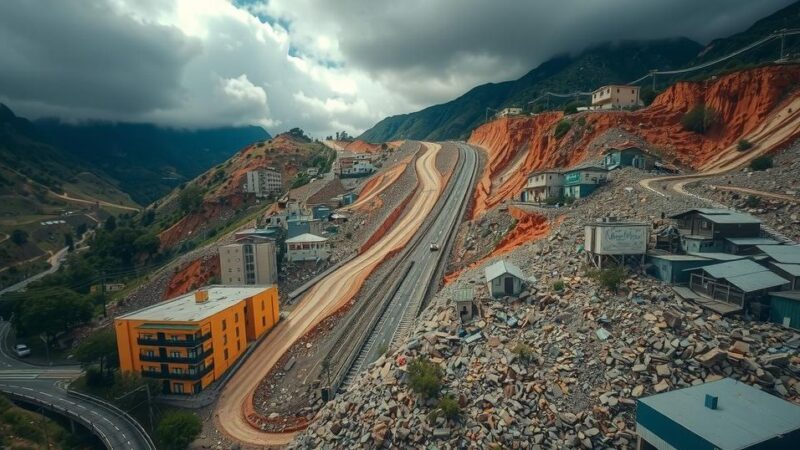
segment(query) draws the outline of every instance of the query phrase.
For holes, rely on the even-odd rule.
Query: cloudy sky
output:
[[[69,121],[98,120],[150,122],[165,126],[194,128],[258,123],[273,133],[299,126],[318,138],[342,129],[356,135],[387,115],[409,112],[456,97],[477,84],[516,78],[556,53],[575,52],[598,41],[686,36],[704,42],[745,29],[755,20],[790,4],[792,0],[385,0],[81,0],[1,0],[0,5],[0,99],[25,118],[56,117]]]

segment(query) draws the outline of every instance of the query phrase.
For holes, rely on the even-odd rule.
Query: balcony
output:
[[[214,365],[210,364],[202,369],[197,370],[193,373],[186,372],[180,373],[175,373],[168,371],[144,371],[141,373],[143,377],[150,378],[180,380],[186,380],[195,381],[200,379],[209,373],[213,371]]]
[[[211,332],[192,339],[170,339],[162,338],[160,339],[155,337],[147,338],[141,337],[137,338],[137,343],[140,345],[167,347],[194,347],[199,345],[211,338]]]
[[[186,356],[176,357],[167,355],[165,356],[161,356],[157,354],[150,355],[144,354],[139,354],[140,361],[166,363],[175,363],[196,364],[201,362],[213,354],[213,349],[209,347],[209,349],[197,354],[193,356]]]

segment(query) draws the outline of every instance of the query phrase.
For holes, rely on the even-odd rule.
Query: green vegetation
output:
[[[12,296],[16,301],[15,307],[14,324],[18,334],[24,336],[36,336],[43,335],[51,347],[57,335],[69,331],[76,326],[88,322],[92,317],[92,306],[87,297],[63,287],[53,287],[46,290],[31,290]]]
[[[442,386],[443,372],[440,366],[425,357],[420,357],[411,362],[408,366],[408,381],[409,385],[413,391],[424,398],[431,399],[436,397],[440,391]]]
[[[460,418],[461,413],[461,409],[458,400],[453,397],[454,396],[448,394],[442,397],[439,401],[437,407],[437,412],[440,412],[446,419],[456,421]]]
[[[202,430],[202,422],[195,414],[184,411],[171,411],[166,413],[159,423],[156,430],[156,436],[160,444],[160,448],[168,450],[182,450],[186,449]]]
[[[556,126],[554,131],[554,135],[558,140],[562,137],[570,130],[571,126],[571,121],[564,119],[559,122]]]
[[[718,122],[718,114],[714,109],[703,104],[697,104],[688,111],[681,119],[681,123],[684,129],[688,131],[692,131],[696,133],[704,134]]]
[[[773,167],[773,160],[771,156],[760,156],[752,160],[749,165],[750,168],[755,171],[761,171],[766,170]]]
[[[603,287],[614,292],[618,290],[620,285],[626,276],[625,268],[621,266],[616,266],[612,267],[599,270],[590,270],[587,274],[589,277],[594,279]]]
[[[76,436],[69,433],[66,429],[56,422],[46,417],[19,407],[13,404],[7,397],[0,395],[0,448],[7,448],[12,450],[37,449],[47,448],[52,450],[80,448],[90,448]]]
[[[98,331],[83,340],[77,348],[74,355],[76,359],[86,368],[91,368],[97,364],[100,377],[113,381],[113,369],[118,367],[119,361],[116,337],[113,329],[106,328]]]
[[[575,101],[568,103],[564,106],[563,112],[567,115],[569,115],[574,114],[578,112],[578,107],[581,107],[586,105],[582,102]]]
[[[758,197],[753,195],[749,195],[745,200],[745,206],[749,208],[755,208],[759,207],[761,203],[761,199]]]
[[[522,342],[520,342],[513,347],[511,351],[516,355],[519,360],[525,363],[528,363],[532,361],[534,353],[534,351],[532,347]]]
[[[565,288],[565,284],[563,280],[561,279],[557,279],[559,280],[554,281],[552,285],[553,290],[557,292],[562,292]]]
[[[10,238],[13,243],[19,246],[23,245],[28,242],[29,235],[25,230],[16,229],[11,232]]]
[[[640,98],[642,102],[645,106],[650,106],[659,93],[650,87],[643,87],[640,92]]]
[[[753,147],[752,143],[746,139],[740,139],[737,143],[737,150],[741,152],[743,152],[749,150]]]
[[[179,203],[181,211],[185,213],[189,213],[197,211],[202,205],[204,192],[197,184],[191,184],[181,190],[179,197]]]

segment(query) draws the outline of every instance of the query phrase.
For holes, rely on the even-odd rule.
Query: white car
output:
[[[30,349],[27,345],[23,344],[17,344],[15,347],[15,351],[18,357],[23,357],[28,356],[32,353]]]
[[[430,247],[430,251],[438,251],[439,249],[439,245],[435,243],[431,243],[429,249]]]

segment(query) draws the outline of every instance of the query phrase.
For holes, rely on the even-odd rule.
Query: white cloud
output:
[[[681,0],[669,1],[611,0],[591,3],[584,0],[554,0],[537,2],[461,0],[409,1],[351,0],[333,3],[321,0],[241,0],[242,5],[223,0],[86,0],[82,2],[49,1],[46,6],[25,0],[3,0],[0,9],[0,100],[26,117],[58,116],[66,120],[97,119],[156,123],[168,126],[189,127],[260,124],[275,132],[298,126],[319,137],[343,130],[356,134],[388,115],[406,112],[453,98],[480,83],[516,78],[557,52],[578,50],[599,40],[653,38],[683,35],[703,40],[743,28],[757,18],[787,4],[789,0],[735,1],[737,7],[724,7],[734,0]],[[608,27],[607,17],[614,17],[615,25]]]

